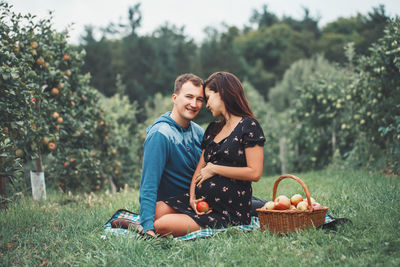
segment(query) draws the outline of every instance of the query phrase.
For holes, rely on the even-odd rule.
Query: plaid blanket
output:
[[[107,235],[118,236],[124,236],[137,237],[142,235],[126,229],[118,228],[112,228],[111,225],[112,221],[118,218],[123,218],[128,219],[134,222],[140,221],[140,215],[127,210],[121,209],[116,211],[112,217],[108,221],[104,226],[104,232],[100,238],[106,239]],[[235,229],[245,231],[251,231],[256,229],[260,229],[260,223],[258,217],[252,215],[251,219],[251,223],[248,225],[244,225],[234,226],[227,228],[214,229],[212,228],[205,228],[188,234],[184,236],[179,237],[175,237],[174,240],[179,240],[183,241],[192,240],[198,238],[203,238],[212,236],[218,233],[223,232],[229,229]],[[326,215],[325,224],[329,224],[335,220],[332,216]]]

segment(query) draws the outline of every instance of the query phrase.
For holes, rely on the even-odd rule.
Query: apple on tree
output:
[[[36,61],[37,64],[40,65],[44,65],[45,63],[44,59],[42,58],[38,58]]]
[[[59,113],[57,112],[53,112],[52,115],[53,118],[56,119],[59,117]]]
[[[19,158],[23,157],[24,153],[22,149],[17,149],[15,153],[17,157],[21,157]]]
[[[38,43],[35,41],[34,40],[31,44],[31,47],[34,49],[38,48]]]
[[[51,94],[51,95],[56,96],[54,95],[58,95],[59,91],[59,89],[55,87],[53,89],[52,87]]]
[[[49,139],[47,137],[43,137],[43,142],[46,146],[49,142]]]
[[[54,149],[55,151],[56,146],[54,142],[49,142],[48,145],[49,150],[53,151]]]

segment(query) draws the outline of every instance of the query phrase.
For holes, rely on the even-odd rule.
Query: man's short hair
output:
[[[184,84],[189,81],[192,82],[193,85],[198,87],[202,87],[203,83],[202,79],[199,77],[191,73],[187,73],[181,75],[176,78],[174,86],[174,93],[177,94],[178,94],[183,85]]]

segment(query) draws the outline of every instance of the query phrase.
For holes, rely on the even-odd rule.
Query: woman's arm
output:
[[[199,174],[201,169],[205,167],[206,165],[205,161],[204,160],[204,148],[203,150],[199,160],[198,164],[194,173],[192,177],[192,180],[190,186],[190,199],[193,200],[195,199],[195,179]]]
[[[196,213],[196,214],[200,214],[197,210],[196,206],[198,201],[201,201],[196,199],[195,191],[196,179],[195,179],[199,174],[201,169],[205,167],[206,165],[205,161],[204,160],[204,148],[203,151],[200,157],[198,164],[194,173],[192,177],[192,182],[191,180],[189,195],[190,193],[190,205]]]
[[[247,167],[234,167],[218,165],[213,164],[209,163],[203,168],[198,173],[196,168],[195,177],[195,183],[198,185],[207,179],[215,175],[219,175],[233,179],[248,181],[257,182],[260,178],[262,174],[263,164],[263,147],[258,145],[257,146],[245,148]]]

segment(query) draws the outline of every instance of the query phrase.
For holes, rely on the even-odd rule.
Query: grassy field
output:
[[[22,197],[19,201],[10,204],[7,211],[0,211],[0,266],[90,265],[157,266],[272,266],[338,265],[361,266],[400,266],[400,214],[399,210],[400,196],[400,177],[394,177],[360,171],[328,170],[298,174],[308,186],[311,196],[324,205],[329,207],[328,213],[337,217],[345,217],[351,219],[353,223],[340,226],[337,231],[314,229],[277,237],[267,232],[256,231],[245,233],[231,230],[217,235],[211,238],[192,241],[177,241],[170,239],[154,239],[150,240],[119,237],[110,237],[105,240],[99,238],[103,232],[103,225],[117,209],[124,208],[134,211],[139,211],[138,191],[127,189],[113,195],[107,193],[84,195],[61,194],[57,192],[48,192],[48,200],[35,204],[29,196]],[[264,177],[253,186],[256,196],[268,199],[272,198],[272,188],[276,177]],[[278,193],[290,195],[303,192],[301,186],[293,180],[285,179],[279,184]]]

